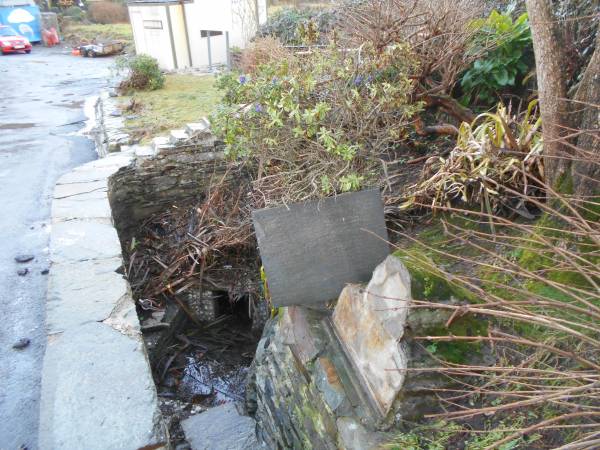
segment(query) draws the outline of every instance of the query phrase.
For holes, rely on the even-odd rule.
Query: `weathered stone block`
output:
[[[409,308],[411,287],[409,273],[400,260],[393,256],[389,257],[375,269],[372,279],[365,290],[355,285],[347,286],[341,294],[333,315],[333,323],[336,332],[363,385],[381,416],[386,416],[404,383],[407,365],[407,352],[400,343],[404,333]]]

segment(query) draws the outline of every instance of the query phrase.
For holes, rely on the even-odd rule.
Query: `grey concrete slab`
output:
[[[193,450],[254,450],[261,448],[256,438],[254,418],[240,415],[234,403],[228,403],[208,410],[200,414],[192,416],[181,422],[185,435]]]
[[[54,221],[65,221],[75,219],[110,219],[111,215],[111,208],[107,197],[106,190],[103,191],[93,190],[91,191],[57,199],[55,198],[52,204],[52,217]],[[81,184],[68,186],[82,186]]]
[[[50,247],[51,255],[51,262],[58,263],[84,261],[94,259],[109,259],[121,256],[121,249],[119,240],[115,229],[111,224],[78,220],[70,220],[72,221],[53,223],[52,228],[51,243]]]
[[[262,260],[264,266],[273,303],[278,306],[310,304],[326,302],[337,297],[345,284],[369,281],[373,270],[389,253],[382,201],[378,190],[367,190],[325,199],[280,207],[253,211],[252,215]]]
[[[71,329],[52,337],[47,344],[42,381],[42,397],[40,419],[39,444],[40,450],[136,450],[153,444],[166,443],[166,438],[158,412],[155,387],[148,367],[148,363],[141,337],[132,338],[102,323],[89,323]]]
[[[103,321],[108,318],[123,297],[131,294],[127,281],[116,271],[122,264],[120,257],[106,259],[92,260],[76,263],[64,263],[54,264],[51,269],[52,273],[48,286],[46,326],[48,334],[54,334],[86,323]]]

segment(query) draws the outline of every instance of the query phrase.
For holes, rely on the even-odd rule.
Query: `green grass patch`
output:
[[[130,133],[144,142],[148,141],[153,137],[166,133],[171,130],[184,127],[187,123],[198,122],[201,118],[210,114],[219,102],[221,98],[221,94],[215,86],[215,79],[212,75],[200,76],[188,74],[171,74],[166,76],[164,88],[153,91],[140,91],[128,96],[122,97],[122,103],[125,108],[133,99],[139,105],[135,111],[126,114],[136,117],[125,122]]]

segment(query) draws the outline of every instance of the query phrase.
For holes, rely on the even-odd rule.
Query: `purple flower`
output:
[[[263,111],[262,106],[260,104],[256,104],[255,107],[255,112],[260,113],[264,112]]]
[[[372,82],[373,80],[373,76],[371,75],[369,75],[366,82],[368,84]]]
[[[363,76],[361,75],[357,75],[354,80],[354,84],[355,86],[359,86],[363,81]]]
[[[240,85],[241,84],[245,84],[247,80],[246,76],[245,75],[241,75],[239,78]]]
[[[272,80],[272,84],[277,84],[278,80],[277,77],[273,77]]]

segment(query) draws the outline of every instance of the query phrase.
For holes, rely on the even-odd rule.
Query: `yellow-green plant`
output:
[[[500,103],[496,113],[485,113],[478,116],[471,124],[463,123],[460,127],[456,145],[447,157],[437,156],[427,160],[420,182],[409,188],[409,198],[401,207],[405,209],[419,205],[425,205],[433,207],[450,206],[459,202],[469,206],[480,205],[483,210],[497,213],[507,208],[516,212],[524,212],[523,206],[513,193],[517,192],[527,195],[535,195],[539,185],[539,180],[543,180],[542,147],[540,128],[541,121],[536,112],[537,100],[530,103],[526,112],[520,117],[511,115],[509,109]]]

